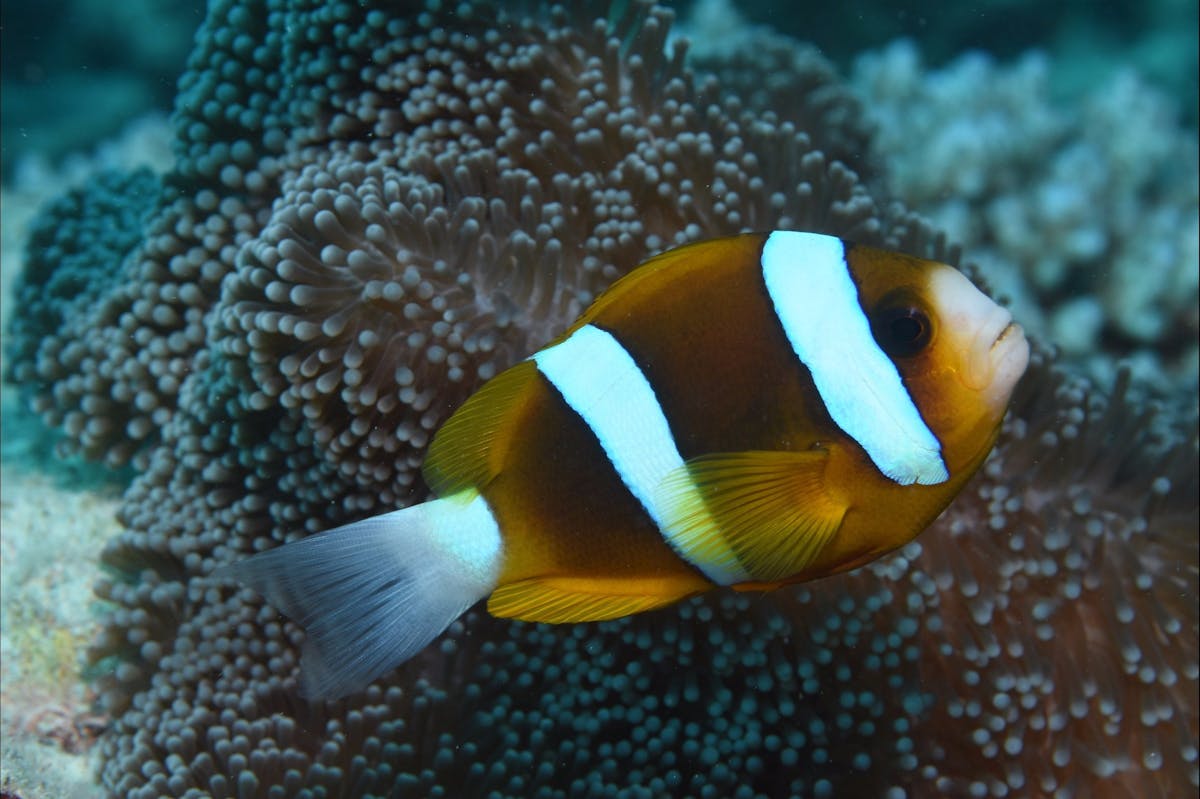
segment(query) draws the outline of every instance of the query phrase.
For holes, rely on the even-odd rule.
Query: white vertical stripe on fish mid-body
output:
[[[834,423],[861,446],[879,470],[897,484],[935,485],[949,479],[938,440],[925,424],[891,359],[880,349],[871,332],[869,319],[861,306],[841,238],[818,234],[777,230],[768,236],[761,255],[762,276],[780,322],[797,357],[809,370],[816,387]]]
[[[668,474],[684,465],[663,410],[649,381],[625,348],[608,331],[586,324],[561,342],[531,356],[540,372],[555,388],[570,408],[582,419],[596,437],[620,479],[659,528],[661,534],[682,558],[700,570],[710,581],[724,586],[751,579],[729,546],[710,558],[699,557],[695,544],[665,524],[663,509],[656,497],[658,486]]]

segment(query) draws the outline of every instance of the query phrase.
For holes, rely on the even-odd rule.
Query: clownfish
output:
[[[263,552],[225,569],[307,630],[302,667],[305,694],[329,699],[355,691],[419,652],[480,599],[494,616],[558,624],[609,619],[661,607],[712,589],[763,590],[852,570],[908,543],[940,514],[992,449],[1011,395],[1028,362],[1029,345],[1010,315],[951,266],[812,233],[777,230],[691,244],[654,257],[614,284],[558,339],[483,385],[437,431],[422,471],[436,499],[350,524]]]

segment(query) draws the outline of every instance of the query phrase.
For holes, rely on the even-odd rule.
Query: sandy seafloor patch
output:
[[[0,784],[6,792],[28,799],[89,799],[106,795],[95,779],[98,765],[95,735],[104,721],[93,706],[93,696],[83,676],[87,648],[96,637],[106,608],[94,595],[93,586],[102,575],[99,554],[120,528],[115,518],[121,487],[103,480],[103,468],[55,460],[50,453],[53,437],[34,415],[20,407],[13,387],[0,385]],[[162,117],[152,117],[134,124],[121,138],[100,148],[95,155],[74,159],[55,172],[34,164],[0,195],[0,321],[7,320],[30,223],[40,206],[100,167],[126,168],[147,162],[160,168],[169,156],[167,124]]]
[[[104,720],[93,713],[92,696],[81,676],[86,650],[97,633],[103,610],[95,600],[91,588],[100,574],[99,555],[104,543],[119,529],[114,517],[118,499],[115,489],[87,489],[66,485],[60,476],[29,471],[6,453],[0,473],[0,779],[5,789],[27,799],[59,797],[97,797],[105,795],[95,781],[94,737]],[[10,397],[4,396],[5,427],[12,421]]]

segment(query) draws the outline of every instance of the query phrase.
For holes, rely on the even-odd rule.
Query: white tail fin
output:
[[[233,565],[224,571],[263,595],[270,603],[305,628],[308,637],[301,660],[304,694],[310,698],[334,699],[356,691],[422,650],[464,611],[494,590],[501,560],[501,535],[483,497],[470,491],[363,520],[267,551]]]

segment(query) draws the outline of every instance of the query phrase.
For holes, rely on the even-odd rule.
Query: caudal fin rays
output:
[[[310,698],[331,699],[353,693],[422,650],[468,608],[493,590],[499,568],[500,538],[482,498],[451,497],[366,519],[262,553],[226,568],[225,572],[262,594],[270,603],[305,628],[307,637],[301,664],[304,694]]]

